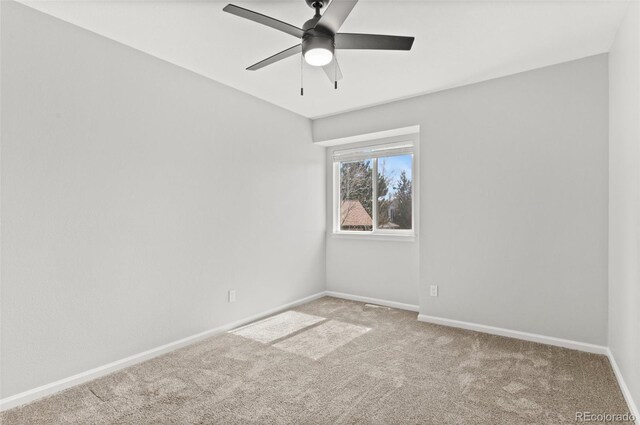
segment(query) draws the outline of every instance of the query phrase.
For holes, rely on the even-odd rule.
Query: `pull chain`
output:
[[[334,59],[333,57],[334,63],[334,88],[336,91],[338,87],[337,82],[337,75],[338,65],[336,52],[334,50]]]
[[[301,72],[300,74],[301,78],[301,82],[300,95],[302,96],[304,95],[303,82],[303,78],[304,60],[302,53],[300,56],[301,60]]]

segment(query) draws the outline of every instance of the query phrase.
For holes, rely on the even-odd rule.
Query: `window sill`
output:
[[[328,234],[333,238],[340,239],[347,239],[367,241],[383,241],[406,242],[415,242],[416,238],[415,234],[412,233],[404,234],[372,233],[368,232],[332,232]]]

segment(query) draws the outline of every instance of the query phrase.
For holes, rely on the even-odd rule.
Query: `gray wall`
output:
[[[311,132],[308,120],[99,36],[12,2],[2,2],[2,225],[1,396],[6,397],[283,304],[325,290],[325,151],[311,144]],[[238,303],[227,304],[227,289],[237,288]]]
[[[607,324],[607,240],[608,108],[607,55],[601,55],[489,81],[313,121],[314,141],[320,141],[416,125],[421,127],[420,214],[420,313],[595,344],[606,344]],[[439,284],[439,298],[428,297],[429,284]]]
[[[619,30],[609,57],[610,77],[610,112],[609,191],[610,197],[609,230],[609,346],[636,404],[640,406],[640,368],[637,363],[640,358],[640,5],[636,2],[631,2],[626,16]]]
[[[346,238],[328,235],[326,243],[326,263],[327,290],[407,304],[415,306],[419,305],[418,290],[418,244],[417,240],[402,242],[386,240]]]

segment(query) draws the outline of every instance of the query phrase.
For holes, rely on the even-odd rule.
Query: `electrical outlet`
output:
[[[229,290],[228,295],[228,299],[229,303],[237,302],[236,301],[236,290]]]
[[[438,286],[436,285],[431,285],[430,288],[430,296],[435,297],[439,296],[438,295]]]

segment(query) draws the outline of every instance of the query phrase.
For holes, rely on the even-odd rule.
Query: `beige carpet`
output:
[[[27,424],[415,424],[550,424],[575,423],[576,412],[624,413],[628,410],[606,357],[512,339],[417,322],[415,313],[400,310],[371,308],[364,304],[326,297],[294,309],[296,313],[290,313],[207,340],[0,415],[2,425]]]

